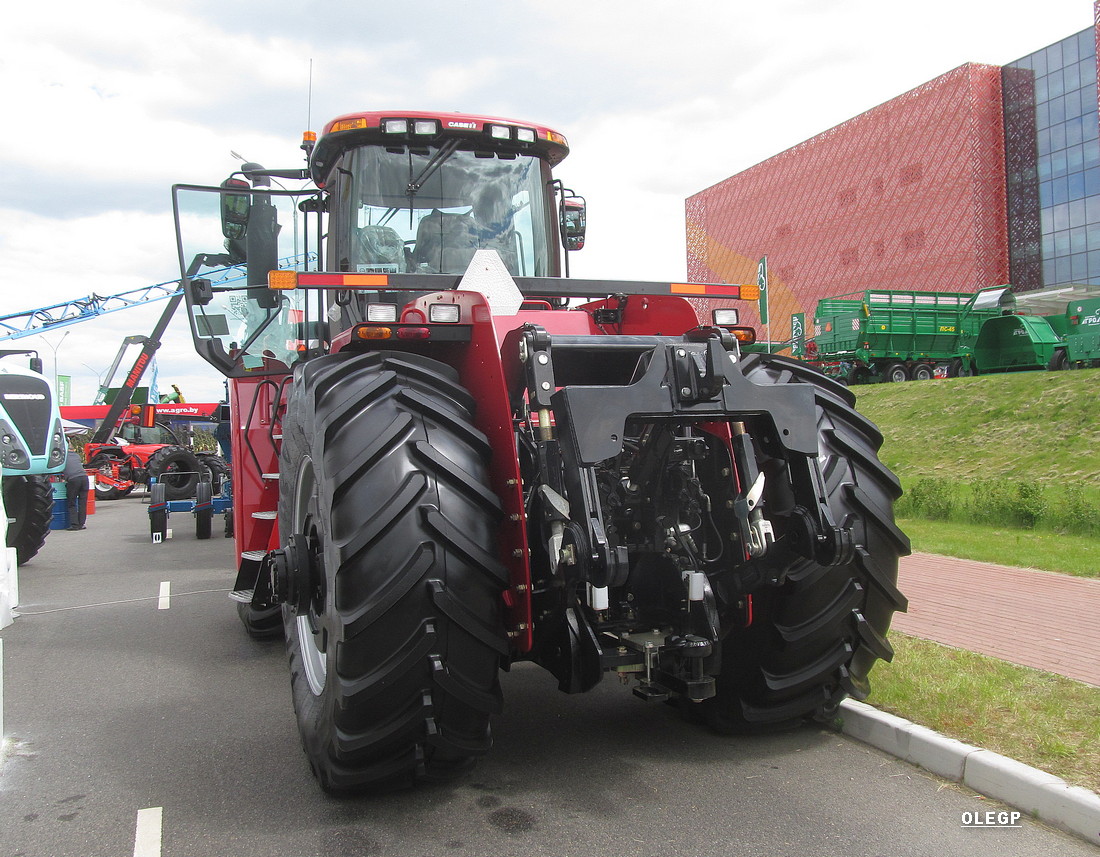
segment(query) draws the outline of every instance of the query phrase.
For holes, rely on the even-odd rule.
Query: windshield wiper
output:
[[[410,217],[410,228],[412,224],[412,217],[413,203],[415,196],[430,177],[435,174],[442,165],[453,156],[460,143],[459,138],[451,138],[444,143],[435,153],[416,177],[412,179],[412,153],[409,149],[410,180],[407,185],[406,194],[409,199]]]

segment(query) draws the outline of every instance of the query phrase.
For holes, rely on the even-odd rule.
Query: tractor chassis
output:
[[[518,355],[518,361],[502,360],[519,463],[529,555],[524,579],[503,593],[508,609],[530,608],[529,645],[523,646],[523,631],[509,632],[513,659],[530,659],[552,672],[564,693],[586,692],[613,671],[625,682],[636,677],[635,695],[646,700],[684,699],[699,703],[714,696],[722,664],[722,642],[732,628],[752,625],[754,592],[781,587],[791,566],[808,561],[826,568],[853,562],[856,535],[831,515],[825,481],[819,466],[814,383],[756,384],[743,373],[736,340],[721,328],[698,328],[683,336],[552,334],[538,324],[527,324],[508,333],[497,355]],[[673,523],[675,499],[652,503],[640,489],[668,468],[697,466],[715,501],[712,512],[734,553],[717,574],[679,546],[686,541]],[[242,561],[232,597],[261,612],[281,604],[298,611],[324,574],[303,546],[284,536],[282,548],[267,551],[260,562]],[[681,578],[676,610],[661,610],[658,622],[611,601],[630,587],[638,553]],[[624,521],[608,521],[608,479],[639,482],[622,496],[636,492],[639,508],[631,526],[646,533],[641,539],[622,535]],[[633,447],[630,480],[614,475],[628,441]],[[766,476],[757,464],[762,458],[773,462]]]
[[[800,556],[828,567],[852,560],[853,534],[831,520],[819,460],[812,385],[757,386],[739,371],[737,346],[725,330],[699,329],[684,337],[642,336],[554,336],[535,324],[514,331],[502,352],[518,353],[525,372],[509,393],[521,426],[520,441],[529,463],[524,479],[530,544],[545,545],[546,572],[541,575],[532,557],[533,614],[558,618],[535,628],[534,659],[554,674],[565,692],[583,692],[594,686],[608,670],[640,679],[633,693],[646,700],[664,700],[673,695],[697,702],[713,696],[721,665],[722,617],[743,624],[754,586],[782,584],[784,570]],[[740,573],[733,573],[735,596],[719,603],[705,569],[685,551],[675,558],[684,586],[680,613],[662,629],[641,628],[609,608],[608,596],[629,584],[633,553],[645,541],[609,535],[622,527],[606,520],[608,463],[621,456],[632,425],[667,426],[663,434],[650,428],[652,454],[637,453],[629,471],[643,482],[653,480],[660,469],[691,459],[696,448],[702,465],[725,473],[723,519],[743,552]],[[778,546],[759,506],[764,478],[757,468],[752,436],[785,461],[795,505],[785,520],[786,539]],[[573,383],[575,378],[590,374],[592,365],[630,371],[613,383]],[[663,562],[676,553],[672,530],[649,538],[647,547]],[[726,449],[725,467],[703,448],[709,445]],[[641,510],[632,526],[664,525],[658,515],[647,525]],[[647,489],[643,483],[626,490],[639,498]],[[760,570],[768,553],[767,574]]]

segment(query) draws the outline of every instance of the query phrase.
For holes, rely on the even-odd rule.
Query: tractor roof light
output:
[[[504,140],[510,140],[512,137],[511,129],[507,126],[497,125],[489,125],[490,136],[495,139]]]
[[[536,140],[536,133],[533,129],[525,128],[518,128],[516,132],[516,137],[520,142],[529,143],[534,143]]]
[[[436,120],[428,119],[419,119],[414,122],[413,129],[413,133],[419,135],[433,135],[437,133],[438,129],[438,124]]]
[[[383,131],[388,134],[407,134],[409,129],[409,124],[407,119],[386,119],[382,124]]]
[[[460,322],[460,307],[458,304],[444,303],[436,303],[429,306],[429,320],[434,323],[446,323],[451,324]]]
[[[735,308],[725,308],[723,309],[715,309],[713,312],[713,321],[716,326],[734,326],[739,324],[739,310]]]
[[[368,123],[366,119],[361,117],[356,117],[334,122],[330,130],[332,133],[343,131],[361,129],[368,127]],[[314,133],[314,142],[316,136]],[[308,134],[313,132],[305,132]]]
[[[367,320],[371,322],[396,322],[398,318],[398,307],[394,304],[376,304],[372,303],[367,305]]]

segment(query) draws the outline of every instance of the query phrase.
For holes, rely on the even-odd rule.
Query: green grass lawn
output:
[[[858,409],[876,423],[885,435],[880,457],[908,487],[926,479],[962,487],[963,496],[999,479],[1043,485],[1048,503],[1058,501],[1063,485],[1077,485],[1088,508],[1100,503],[1100,369],[1073,372],[1036,372],[854,387]],[[1073,784],[1100,791],[1100,689],[1074,680],[891,631],[890,640],[897,653],[893,663],[879,663],[871,673],[871,705],[971,744],[992,750],[1061,777]],[[1059,534],[1051,531],[907,518],[898,521],[918,551],[1094,578],[1100,577],[1100,538]]]
[[[1100,539],[1084,536],[1062,535],[1044,531],[1007,528],[999,529],[986,526],[910,518],[897,520],[898,525],[910,537],[914,550],[923,552],[1025,568],[1033,568],[1092,578],[1100,578]]]
[[[1065,779],[1069,783],[1100,791],[1100,689],[1073,680],[891,631],[889,638],[897,653],[892,663],[878,663],[871,674],[872,692],[868,702],[881,709],[954,738],[1002,754]]]
[[[1100,368],[1068,372],[1028,372],[894,384],[853,386],[858,410],[876,423],[885,435],[880,457],[906,482],[934,476],[964,481],[997,477],[1036,481],[1046,486],[1072,481],[1097,488],[1100,478]]]

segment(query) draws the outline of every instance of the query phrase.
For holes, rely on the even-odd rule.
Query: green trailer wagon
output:
[[[814,324],[815,362],[828,374],[848,383],[915,380],[973,374],[973,346],[983,323],[1013,309],[1014,299],[1009,286],[997,286],[974,293],[959,293],[924,291],[873,290],[818,301]]]

